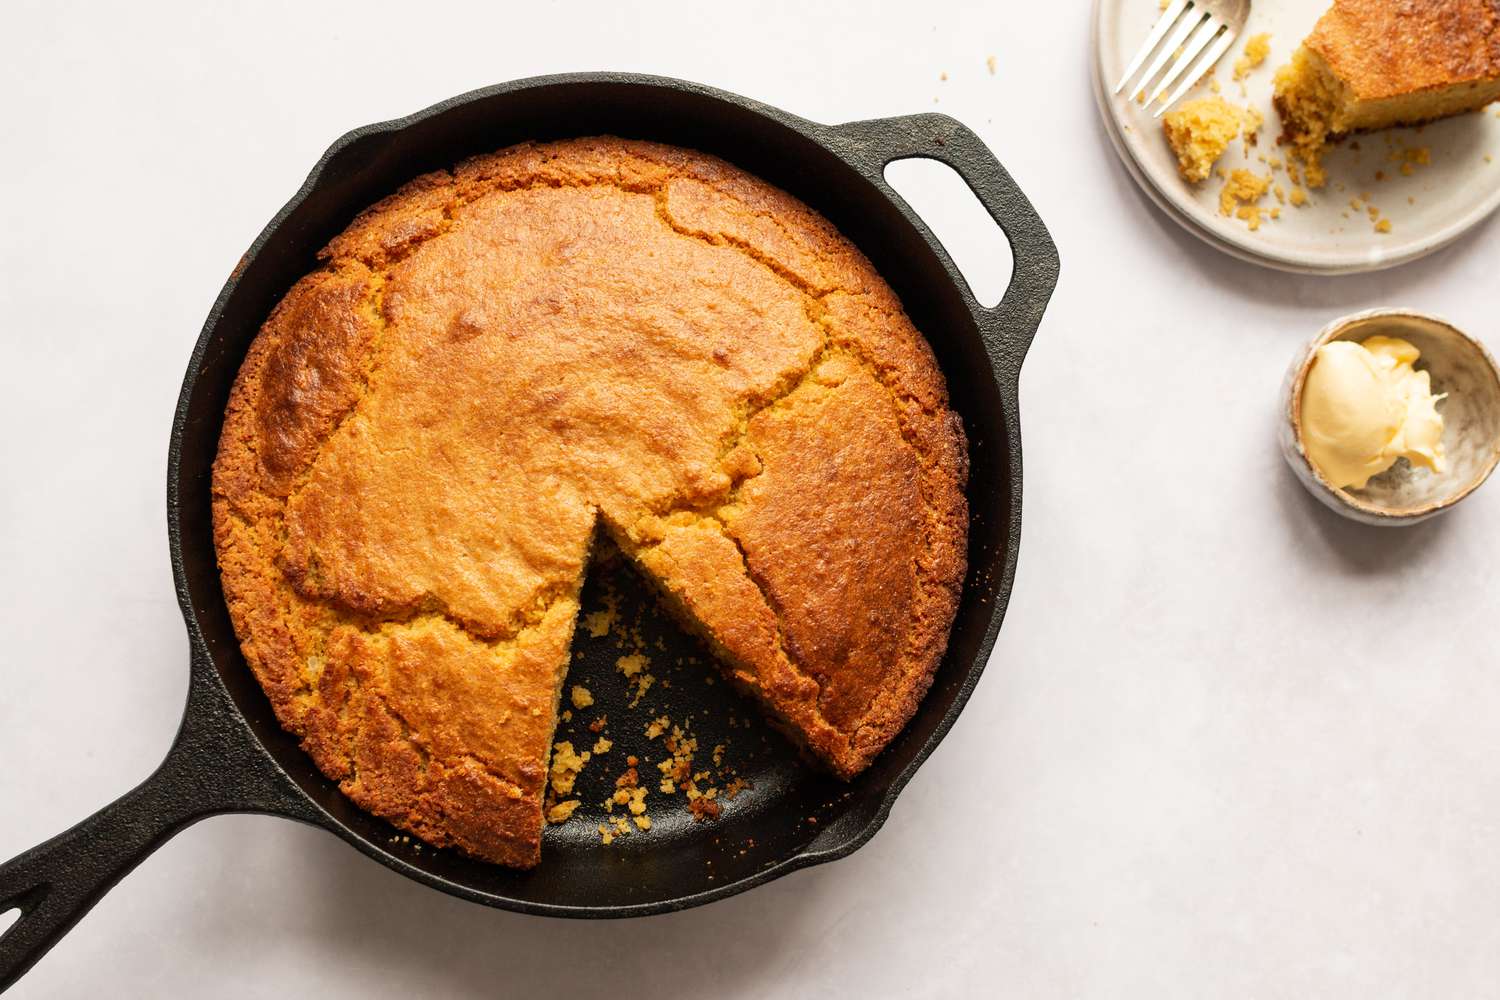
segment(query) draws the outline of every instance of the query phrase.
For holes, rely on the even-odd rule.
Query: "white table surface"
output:
[[[1333,280],[1282,276],[1217,255],[1177,229],[1136,192],[1102,135],[1087,84],[1087,4],[805,2],[733,6],[706,3],[258,4],[234,15],[199,5],[8,3],[1,11],[0,324],[0,858],[63,830],[146,776],[163,754],[183,708],[187,648],[168,569],[163,510],[166,441],[180,379],[199,326],[231,265],[336,135],[487,83],[545,72],[616,67],[703,80],[824,122],[942,110],[979,130],[1031,197],[1061,246],[1063,277],[1024,373],[1025,519],[1019,578],[992,665],[956,728],[903,795],[882,833],[854,856],[697,911],[629,922],[581,923],[519,917],[451,899],[392,873],[324,833],[272,818],[218,817],[188,829],[128,877],[14,990],[15,997],[691,996],[709,979],[718,996],[937,996],[984,988],[1022,997],[1493,996],[1500,987],[1500,678],[1495,651],[1500,485],[1436,522],[1388,535],[1341,521],[1303,493],[1275,452],[1271,431],[1278,380],[1295,347],[1336,314],[1387,303],[1439,311],[1500,347],[1500,226],[1492,222],[1426,261],[1382,274]]]

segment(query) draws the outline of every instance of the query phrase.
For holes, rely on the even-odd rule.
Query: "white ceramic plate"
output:
[[[1123,162],[1144,190],[1174,219],[1214,246],[1243,259],[1286,270],[1326,274],[1374,270],[1416,259],[1449,243],[1500,206],[1500,102],[1481,112],[1435,123],[1420,129],[1399,129],[1359,136],[1334,148],[1324,158],[1330,179],[1302,208],[1279,204],[1269,192],[1260,207],[1281,207],[1279,220],[1266,219],[1252,232],[1244,221],[1219,214],[1219,176],[1193,186],[1181,180],[1160,124],[1146,109],[1110,92],[1160,12],[1157,0],[1094,0],[1091,66],[1096,97],[1107,129]],[[1269,172],[1288,193],[1292,187],[1285,170],[1272,171],[1267,161],[1286,158],[1276,141],[1281,123],[1272,105],[1272,77],[1328,7],[1328,0],[1254,0],[1247,26],[1231,49],[1185,99],[1210,93],[1209,79],[1217,78],[1224,99],[1257,110],[1266,117],[1254,148],[1236,140],[1218,163],[1226,168],[1246,167],[1263,176]],[[1233,65],[1247,38],[1269,31],[1272,55],[1240,84],[1233,80]],[[1394,159],[1405,149],[1427,148],[1431,162],[1404,176]],[[1390,233],[1377,232],[1366,205],[1374,205],[1391,224]]]

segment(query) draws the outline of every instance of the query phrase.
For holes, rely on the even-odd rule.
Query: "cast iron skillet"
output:
[[[804,867],[843,857],[864,844],[881,826],[899,792],[952,725],[981,674],[1001,623],[1017,560],[1022,490],[1017,375],[1057,279],[1058,257],[1046,229],[1010,177],[974,133],[946,116],[931,114],[825,126],[723,91],[673,79],[609,73],[528,78],[459,96],[403,119],[358,129],[336,141],[234,269],[207,318],[186,372],[170,441],[167,507],[171,560],[191,645],[189,698],[180,730],[162,765],[144,783],[62,835],[0,866],[0,911],[19,907],[22,915],[0,942],[0,990],[14,982],[115,883],[176,832],[206,816],[233,811],[277,814],[323,827],[399,873],[466,899],[526,913],[578,917],[635,916],[687,908],[731,895]],[[870,257],[934,347],[971,446],[969,573],[947,653],[918,715],[869,770],[847,786],[799,765],[782,744],[730,727],[750,748],[741,765],[753,784],[712,824],[660,813],[651,835],[624,838],[607,849],[589,822],[549,828],[539,869],[519,873],[422,846],[350,804],[281,729],[240,654],[222,597],[211,536],[210,471],[229,388],[250,342],[273,305],[296,280],[315,267],[315,253],[363,208],[418,174],[521,141],[608,133],[665,142],[712,152],[792,193],[825,215]],[[882,179],[886,164],[909,156],[934,158],[958,170],[1008,237],[1015,257],[1012,282],[997,308],[981,308],[935,236]],[[736,714],[732,694],[683,679],[671,687],[677,712],[698,704],[704,746],[724,732],[710,716]],[[690,649],[690,640],[669,634],[669,649]],[[593,650],[577,671],[614,652]],[[645,612],[647,632],[670,633]],[[608,698],[607,667],[594,686]]]

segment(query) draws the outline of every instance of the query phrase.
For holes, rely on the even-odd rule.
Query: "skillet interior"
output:
[[[208,322],[186,382],[174,456],[177,503],[170,512],[176,569],[195,645],[194,670],[215,671],[257,738],[322,813],[320,821],[380,861],[423,881],[478,901],[525,911],[582,916],[628,915],[684,907],[737,891],[787,870],[847,853],[874,834],[897,792],[951,723],[984,666],[1008,594],[1019,520],[1019,442],[1013,439],[1014,378],[1025,342],[1004,358],[987,351],[955,270],[906,218],[900,205],[817,139],[823,128],[763,106],[684,83],[626,76],[592,75],[516,83],[455,99],[410,119],[355,132],[335,146],[306,187],[245,256]],[[351,805],[280,727],[239,651],[219,585],[210,525],[210,471],[227,394],[245,352],[271,307],[296,280],[316,266],[315,253],[362,209],[417,174],[527,139],[549,139],[592,134],[648,139],[711,152],[781,187],[823,213],[872,260],[933,346],[971,445],[969,574],[946,656],[916,717],[866,773],[846,785],[801,765],[778,737],[760,747],[759,713],[730,695],[725,685],[705,685],[711,666],[664,671],[674,688],[647,700],[675,719],[692,710],[703,752],[718,741],[731,744],[725,758],[754,783],[715,824],[694,824],[680,814],[682,800],[651,796],[654,830],[603,847],[592,824],[578,822],[549,830],[540,868],[519,873],[399,839],[398,831]],[[645,712],[622,727],[607,701],[623,685],[614,671],[615,645],[580,639],[573,674],[605,700],[617,749],[579,782],[586,801],[596,802],[622,766]],[[644,604],[645,629],[668,645],[658,662],[703,653],[659,615],[640,582],[624,569],[607,572],[625,595],[624,605]],[[725,725],[727,713],[756,722],[754,731]],[[643,778],[654,785],[655,769],[643,765]],[[596,569],[589,590],[597,596],[601,580]],[[660,760],[660,741],[643,760]]]

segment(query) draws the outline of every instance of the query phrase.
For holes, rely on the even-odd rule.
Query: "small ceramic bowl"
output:
[[[1500,461],[1500,371],[1485,347],[1441,318],[1407,309],[1376,309],[1343,317],[1329,324],[1295,357],[1284,382],[1279,420],[1279,437],[1283,455],[1306,488],[1330,508],[1352,519],[1378,526],[1411,525],[1449,509],[1482,485]],[[1420,351],[1417,370],[1428,370],[1434,394],[1448,394],[1438,409],[1444,420],[1443,442],[1449,467],[1442,475],[1412,466],[1404,459],[1357,491],[1334,487],[1310,461],[1303,441],[1301,415],[1303,386],[1319,346],[1335,340],[1361,341],[1376,333],[1406,339]]]

